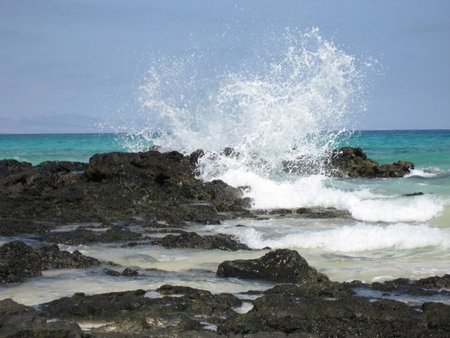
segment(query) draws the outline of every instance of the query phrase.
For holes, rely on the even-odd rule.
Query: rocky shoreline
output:
[[[204,182],[196,178],[196,162],[203,154],[200,150],[187,157],[177,152],[161,153],[152,149],[141,153],[114,153],[93,155],[88,164],[71,162],[45,162],[36,166],[13,160],[0,160],[0,236],[6,239],[0,249],[0,287],[4,288],[23,283],[49,269],[84,269],[102,264],[105,275],[127,278],[138,278],[141,272],[129,266],[118,266],[115,262],[99,260],[76,251],[68,252],[57,247],[101,244],[122,247],[160,246],[172,250],[188,248],[205,250],[246,251],[252,250],[231,236],[221,234],[205,235],[192,232],[188,224],[218,224],[227,219],[263,219],[269,217],[331,218],[352,218],[348,212],[331,208],[308,208],[265,210],[249,210],[251,200],[244,198],[240,189],[232,187],[221,181]],[[184,286],[163,285],[156,289],[113,292],[90,295],[79,293],[32,307],[19,304],[11,299],[0,300],[0,337],[214,337],[218,336],[279,337],[345,337],[350,336],[379,337],[442,337],[450,335],[450,306],[437,302],[422,302],[407,304],[387,298],[399,294],[428,297],[437,296],[450,298],[450,275],[432,277],[415,281],[402,279],[370,284],[354,281],[350,283],[332,282],[327,276],[310,266],[298,252],[290,250],[271,250],[260,258],[223,261],[216,269],[217,278],[255,279],[268,281],[276,285],[264,291],[250,291],[238,294],[218,293]],[[379,165],[370,159],[358,148],[342,148],[326,160],[328,173],[335,176],[364,177],[401,177],[414,167],[410,162],[397,162],[391,165]]]

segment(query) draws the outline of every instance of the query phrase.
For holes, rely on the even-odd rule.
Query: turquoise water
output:
[[[370,157],[382,163],[390,163],[400,159],[412,161],[416,164],[416,168],[431,168],[450,169],[450,130],[408,130],[406,131],[360,131],[356,132],[341,144],[345,145],[358,146],[363,148]],[[102,152],[119,151],[128,151],[124,140],[128,136],[117,134],[28,134],[26,135],[0,135],[0,159],[7,159],[11,158],[36,164],[46,160],[62,160],[87,162],[93,154]]]
[[[193,225],[195,231],[216,232],[231,234],[252,248],[291,248],[297,250],[315,267],[327,274],[333,280],[342,281],[356,279],[371,282],[401,277],[418,278],[449,273],[450,249],[450,130],[434,130],[430,131],[359,131],[342,141],[342,145],[360,146],[367,152],[368,156],[382,163],[392,162],[400,159],[413,161],[417,168],[408,177],[397,179],[359,179],[331,178],[315,175],[304,177],[287,177],[285,181],[275,181],[243,168],[230,168],[217,177],[234,186],[250,186],[246,196],[251,197],[255,208],[291,208],[316,206],[333,207],[350,211],[353,219],[326,219],[322,220],[294,218],[231,221],[212,226]],[[136,136],[112,134],[74,134],[70,135],[0,135],[0,158],[12,158],[36,164],[45,160],[87,161],[94,153],[112,151],[127,151],[134,141],[141,146],[143,140]],[[88,275],[63,277],[50,275],[55,292],[49,296],[47,280],[39,278],[16,289],[0,290],[0,298],[12,297],[30,305],[72,294],[75,290],[94,293],[106,291],[134,289],[141,286],[127,279],[113,285],[101,277],[92,278]],[[120,263],[178,271],[192,267],[215,270],[218,263],[231,257],[227,253],[216,251],[214,255],[201,251],[177,252],[167,261],[167,251],[152,247],[146,249],[140,248],[136,253],[138,258],[145,249],[153,256],[162,250],[165,258],[160,262],[143,265],[142,260],[130,260],[130,249],[94,247],[73,248],[82,249],[83,253],[102,259],[106,257]],[[205,281],[202,276],[192,281],[186,281],[186,285],[220,288],[231,287],[221,280]],[[402,195],[421,191],[424,195],[408,197]],[[259,255],[260,251],[252,251],[241,255]],[[157,283],[180,282],[176,280],[162,280]],[[144,280],[147,286],[154,282]],[[246,225],[236,228],[237,223]],[[238,289],[242,285],[231,285]]]
[[[382,163],[391,163],[400,159],[408,160],[414,162],[418,168],[435,167],[443,169],[450,169],[450,130],[406,130],[402,131],[362,131],[354,133],[348,141],[348,145],[358,146],[364,149],[369,156]]]

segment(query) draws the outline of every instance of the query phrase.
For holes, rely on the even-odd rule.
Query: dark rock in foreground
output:
[[[0,247],[0,283],[13,283],[22,282],[24,278],[36,276],[40,276],[43,270],[65,268],[86,268],[92,266],[98,265],[101,263],[94,258],[82,255],[78,250],[73,253],[65,251],[60,251],[57,245],[47,246],[41,248],[35,249],[20,241],[15,241],[7,243]]]
[[[218,277],[234,277],[246,279],[258,279],[267,280],[275,282],[304,284],[328,281],[328,277],[318,272],[314,268],[310,267],[305,259],[299,255],[297,251],[285,249],[279,249],[268,253],[259,259],[227,261],[220,264],[217,270]]]
[[[402,177],[410,172],[411,169],[414,169],[414,165],[412,162],[404,161],[398,161],[392,164],[388,164],[380,165],[375,161],[368,158],[361,148],[346,147],[333,151],[328,160],[327,165],[332,176],[346,177],[377,178],[375,177],[386,178],[390,177],[395,178]]]
[[[207,250],[216,249],[228,251],[247,250],[251,250],[247,245],[240,243],[233,239],[228,235],[220,234],[201,236],[193,232],[186,232],[179,235],[168,235],[161,239],[155,240],[153,244],[158,244],[163,246],[167,248],[184,248],[207,249]]]
[[[92,320],[106,322],[104,327],[92,330],[94,336],[105,336],[117,334],[121,337],[182,337],[186,336],[199,337],[208,336],[207,325],[218,325],[235,313],[233,308],[241,305],[241,300],[230,294],[212,294],[207,291],[194,289],[187,287],[163,286],[155,291],[162,296],[150,298],[146,296],[146,292],[142,290],[109,293],[90,296],[79,293],[71,297],[62,298],[42,305],[43,315],[49,318],[55,317],[79,322]]]
[[[62,320],[52,320],[43,316],[33,308],[22,305],[15,302],[11,299],[5,299],[0,301],[0,337],[47,337],[64,338],[69,337],[74,338],[84,336],[78,324]]]
[[[244,211],[249,205],[249,201],[242,198],[241,191],[228,185],[221,181],[203,182],[195,177],[195,162],[189,157],[176,152],[162,153],[152,150],[147,152],[133,153],[111,153],[94,155],[88,164],[71,162],[45,162],[36,166],[11,160],[0,160],[0,224],[9,221],[13,223],[19,220],[34,225],[32,232],[45,232],[49,230],[46,226],[40,231],[37,227],[42,221],[60,224],[80,222],[101,222],[105,223],[124,220],[137,215],[146,215],[148,219],[164,222],[178,226],[185,221],[208,223],[218,223],[220,219],[219,212],[236,211]]]
[[[270,293],[254,301],[254,308],[246,314],[234,316],[218,328],[220,333],[228,335],[237,334],[246,335],[261,332],[282,332],[286,334],[304,337],[316,336],[325,337],[347,337],[352,336],[375,337],[443,337],[449,334],[448,318],[450,307],[440,304],[425,303],[418,311],[404,303],[388,300],[380,300],[371,302],[367,299],[351,296],[346,296],[336,299],[330,299],[298,293],[293,298],[290,294],[278,293]]]

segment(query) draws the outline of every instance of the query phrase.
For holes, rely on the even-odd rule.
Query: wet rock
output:
[[[44,221],[62,224],[82,222],[92,222],[113,223],[119,220],[125,220],[137,215],[147,215],[158,222],[165,222],[172,226],[183,226],[184,221],[199,221],[216,224],[221,218],[218,212],[243,211],[249,206],[249,199],[242,199],[242,193],[221,181],[203,182],[196,178],[194,159],[176,152],[161,153],[157,151],[151,150],[146,152],[134,153],[111,153],[94,155],[88,164],[72,162],[45,162],[37,166],[33,166],[15,161],[2,161],[2,177],[0,174],[0,219],[19,220],[27,220],[31,223]]]
[[[27,162],[20,162],[16,160],[10,159],[3,159],[5,160],[0,160],[0,177],[4,177],[12,174],[16,174],[22,172],[27,169],[30,169],[32,166],[32,164]]]
[[[313,218],[351,218],[351,214],[346,210],[341,210],[331,207],[311,207],[307,208],[290,209],[284,208],[265,210],[252,210],[251,212],[255,215],[264,215],[279,216],[283,217],[286,216],[290,217]]]
[[[133,276],[137,276],[139,274],[137,270],[129,268],[125,268],[122,272],[122,276],[132,277]]]
[[[47,318],[38,313],[36,310],[30,307],[19,304],[10,299],[0,300],[0,337],[74,337],[82,337],[82,332],[80,328],[77,324],[65,321]]]
[[[142,234],[130,231],[117,226],[114,226],[104,232],[88,230],[79,228],[73,231],[53,232],[46,234],[41,237],[44,241],[49,242],[70,245],[77,245],[93,243],[107,243],[131,241],[142,239]]]
[[[216,326],[234,313],[232,308],[241,305],[241,301],[232,295],[228,294],[212,294],[207,291],[194,289],[187,287],[163,286],[156,290],[163,297],[149,298],[144,290],[111,293],[89,296],[80,293],[73,296],[59,299],[42,305],[43,315],[50,317],[57,316],[63,319],[81,321],[104,321],[112,323],[102,328],[90,331],[95,335],[105,333],[130,336],[138,335],[145,336],[183,336],[197,332],[196,336],[202,337],[208,331],[204,324],[206,322]]]
[[[428,296],[437,295],[442,293],[446,293],[446,291],[441,289],[446,289],[450,288],[450,275],[448,274],[442,276],[436,276],[415,280],[411,280],[406,278],[402,278],[369,284],[354,285],[357,287],[362,287],[379,291],[390,292],[420,296]]]
[[[129,268],[126,268],[121,272],[114,270],[106,268],[102,271],[106,274],[112,276],[120,276],[131,277],[138,276],[139,274],[137,270]]]
[[[38,252],[31,247],[20,241],[15,241],[5,244],[0,247],[0,283],[13,283],[22,282],[24,278],[36,276],[40,276],[42,272],[42,257]]]
[[[277,285],[274,287],[265,291],[264,294],[277,294],[285,296],[296,297],[307,297],[315,296],[320,297],[326,299],[338,299],[356,294],[352,289],[352,288],[347,285],[340,283],[328,281],[320,281],[300,285],[290,284],[285,284]]]
[[[378,170],[377,177],[389,178],[390,177],[396,178],[406,176],[404,175],[409,174],[412,169],[414,169],[414,165],[412,162],[406,161],[398,161],[392,164],[388,164],[380,165]]]
[[[318,272],[314,268],[310,267],[304,258],[299,255],[297,251],[285,249],[279,249],[268,253],[259,259],[227,261],[220,264],[217,270],[218,277],[234,277],[246,279],[260,279],[284,283],[296,283],[300,284],[313,283],[328,281],[328,277]]]
[[[340,177],[344,176],[353,177],[371,178],[380,177],[402,177],[410,172],[411,169],[414,169],[414,164],[411,162],[403,161],[399,161],[392,164],[388,164],[380,165],[375,161],[368,158],[361,148],[345,147],[334,151],[333,151],[327,161],[328,170],[331,175]]]
[[[211,250],[212,249],[216,249],[228,251],[246,250],[250,250],[250,248],[244,244],[240,243],[233,239],[228,235],[220,234],[201,236],[193,232],[186,232],[179,235],[168,235],[161,239],[156,240],[154,243],[163,246],[167,248],[190,248]]]
[[[306,218],[351,218],[351,217],[350,213],[346,210],[340,210],[335,208],[329,207],[330,208],[318,207],[315,207],[311,208],[300,208],[296,210],[296,214]]]
[[[43,222],[34,222],[30,220],[12,219],[0,219],[0,236],[17,236],[27,234],[33,234],[46,233],[56,227],[55,223]]]
[[[221,217],[219,216],[218,211],[213,205],[205,204],[191,204],[187,205],[180,206],[185,214],[184,219],[192,222],[204,224],[220,224]]]
[[[421,196],[425,194],[422,192],[415,192],[413,193],[407,193],[402,195],[402,196],[407,197]]]
[[[423,316],[413,308],[399,302],[384,300],[370,303],[367,299],[355,297],[345,297],[333,300],[305,295],[297,295],[293,297],[289,294],[282,294],[273,293],[254,300],[254,308],[246,314],[234,316],[218,327],[219,332],[226,335],[237,334],[247,335],[251,333],[256,334],[261,331],[266,332],[282,332],[290,335],[332,337],[360,336],[371,337],[404,337],[435,336],[446,329],[444,324],[439,322],[437,327],[431,329],[428,325],[427,318]]]
[[[4,244],[0,248],[0,283],[13,283],[22,282],[24,278],[36,276],[40,276],[43,270],[61,268],[86,268],[91,266],[100,265],[99,261],[92,257],[84,256],[78,251],[71,253],[64,251],[60,251],[56,245],[35,249],[27,245],[21,241],[15,241]]]
[[[428,302],[423,304],[421,308],[423,312],[424,321],[426,322],[427,327],[434,331],[437,331],[441,337],[450,336],[450,306],[445,304],[437,303],[432,303]]]
[[[39,170],[45,173],[68,173],[72,172],[78,174],[82,174],[89,166],[85,163],[78,162],[62,161],[45,161],[36,166]]]
[[[212,180],[214,181],[203,183],[202,190],[207,194],[208,198],[218,211],[239,211],[250,207],[250,199],[242,198],[242,192],[238,189],[230,186],[224,182],[220,180]]]
[[[189,155],[189,159],[191,164],[196,165],[198,164],[199,159],[205,155],[204,151],[202,149],[198,149]]]

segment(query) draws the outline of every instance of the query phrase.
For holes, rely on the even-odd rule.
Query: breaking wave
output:
[[[154,61],[141,88],[140,102],[142,106],[139,123],[135,124],[124,142],[130,151],[142,150],[152,144],[160,146],[162,150],[176,150],[189,153],[201,148],[206,153],[199,161],[200,177],[206,180],[221,179],[233,186],[247,186],[245,194],[252,199],[254,208],[326,206],[349,210],[354,218],[367,221],[402,222],[421,222],[431,219],[441,212],[442,204],[436,199],[425,196],[407,199],[394,199],[369,193],[365,190],[343,191],[326,184],[329,179],[322,175],[323,156],[338,146],[339,141],[353,130],[358,112],[364,109],[365,74],[373,65],[366,60],[359,60],[320,35],[318,28],[303,33],[287,31],[279,41],[274,41],[276,51],[232,66],[224,65],[219,71],[212,66],[207,54],[194,53],[187,58],[158,59]],[[300,163],[302,169],[293,176],[284,171],[284,163]]]

